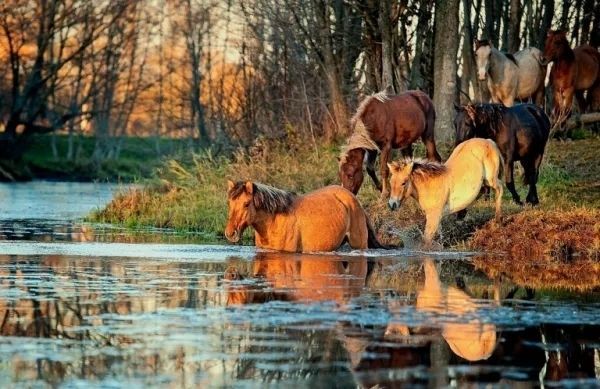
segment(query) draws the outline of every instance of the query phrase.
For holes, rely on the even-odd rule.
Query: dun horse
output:
[[[400,95],[395,96],[380,92],[365,99],[360,105],[351,121],[353,132],[349,139],[340,156],[339,171],[340,178],[343,186],[354,193],[358,193],[364,179],[363,170],[363,162],[366,153],[367,165],[366,169],[378,190],[382,191],[382,197],[386,197],[389,191],[387,163],[392,149],[401,149],[404,156],[408,157],[412,156],[412,143],[421,138],[425,145],[428,159],[437,161],[441,160],[436,148],[434,137],[435,109],[431,100],[425,93],[418,91],[409,91]],[[380,169],[381,173],[381,183],[375,172],[374,164],[379,151],[381,151]]]
[[[526,48],[512,55],[504,53],[498,50],[487,40],[475,40],[475,53],[479,80],[486,80],[493,103],[501,103],[509,107],[513,105],[516,100],[525,100],[532,98],[538,106],[543,106],[544,98],[544,85],[546,74],[546,68],[541,61],[542,54],[540,50],[532,47]]]
[[[292,301],[334,301],[342,304],[354,297],[359,296],[364,287],[369,267],[365,256],[347,257],[324,255],[299,255],[277,252],[259,252],[252,263],[252,279],[258,278],[264,280],[264,288],[256,285],[238,281],[243,281],[244,277],[236,267],[231,266],[226,270],[225,275],[227,294],[227,305],[237,305],[255,303],[261,303],[273,300]]]
[[[525,180],[529,185],[529,191],[525,201],[534,205],[539,203],[536,186],[539,174],[539,169],[549,135],[550,127],[550,122],[543,109],[531,104],[522,104],[508,108],[498,104],[481,104],[473,105],[469,104],[463,107],[456,106],[455,126],[456,130],[456,144],[475,137],[491,139],[495,141],[504,159],[504,172],[506,185],[512,196],[514,202],[521,205],[521,200],[515,188],[513,176],[514,162],[519,160],[525,171]]]
[[[568,116],[572,107],[573,95],[576,96],[580,111],[584,112],[588,107],[594,110],[600,109],[600,55],[599,51],[586,43],[571,50],[564,31],[548,31],[543,58],[545,63],[554,62],[550,74],[550,83],[553,89],[553,113],[556,118]],[[584,96],[586,89],[588,91],[587,102]]]
[[[499,179],[503,162],[499,149],[493,141],[485,139],[471,139],[457,146],[445,164],[409,159],[400,163],[396,162],[388,165],[392,173],[391,180],[391,192],[388,204],[392,210],[399,208],[403,200],[409,197],[414,198],[426,215],[426,224],[424,238],[426,246],[430,246],[444,213],[453,213],[466,209],[477,197],[483,184],[495,190],[495,217],[498,222],[501,217],[501,200],[503,189]]]
[[[255,243],[256,247],[293,252],[332,251],[340,247],[346,239],[353,249],[379,248],[383,247],[377,240],[368,220],[367,215],[354,195],[340,186],[329,186],[304,195],[299,195],[250,181],[234,183],[228,180],[228,202],[229,212],[225,235],[230,242],[237,242],[246,228],[250,225],[255,231]]]

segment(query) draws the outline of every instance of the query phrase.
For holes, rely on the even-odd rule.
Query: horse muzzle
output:
[[[238,229],[235,229],[231,232],[226,230],[224,234],[228,241],[229,241],[233,243],[237,243],[240,239],[240,235],[241,235]]]
[[[399,208],[400,208],[401,204],[401,201],[397,199],[391,199],[391,197],[388,201],[388,206],[390,209],[390,210],[394,211]]]

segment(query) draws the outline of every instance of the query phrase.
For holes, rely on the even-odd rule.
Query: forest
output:
[[[147,155],[161,155],[168,151],[161,138],[177,139],[178,147],[197,151],[211,144],[221,150],[250,146],[257,138],[280,139],[293,135],[313,144],[336,142],[348,134],[348,120],[362,97],[385,89],[396,93],[417,88],[432,96],[437,110],[436,135],[439,142],[452,140],[453,103],[490,100],[486,85],[477,79],[473,51],[473,39],[487,39],[496,47],[509,53],[531,46],[542,49],[548,29],[564,29],[572,47],[587,42],[596,48],[600,42],[600,10],[594,0],[557,1],[539,0],[416,1],[408,0],[361,1],[349,0],[247,0],[229,1],[185,0],[89,1],[83,0],[8,0],[0,6],[0,162],[5,180],[37,138],[54,159],[76,162],[82,160],[95,163],[120,158],[127,137],[144,137]]]

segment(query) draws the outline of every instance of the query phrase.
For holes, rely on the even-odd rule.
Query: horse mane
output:
[[[447,167],[443,164],[439,162],[431,161],[425,159],[415,158],[407,158],[399,162],[392,162],[391,166],[400,169],[407,164],[412,163],[413,167],[410,175],[412,179],[413,178],[424,179],[424,178],[435,177],[439,176],[443,174],[447,171]]]
[[[502,118],[508,108],[501,104],[478,104],[474,105],[476,112],[476,131],[478,131],[481,125],[486,125],[486,127],[490,133],[485,135],[490,135],[495,136],[501,124]]]
[[[362,101],[350,121],[351,127],[353,131],[346,143],[342,148],[339,159],[341,164],[346,163],[349,151],[356,149],[374,150],[379,151],[379,148],[370,135],[368,129],[362,120],[362,116],[370,103],[375,100],[384,103],[390,100],[390,96],[386,91],[382,91],[369,96]]]
[[[279,213],[285,213],[290,212],[294,199],[298,196],[294,193],[259,183],[253,183],[253,199],[254,207],[258,210],[262,210],[272,214]],[[228,194],[228,198],[235,199],[246,191],[245,181],[237,181]]]
[[[359,105],[355,113],[352,117],[350,121],[351,128],[355,128],[358,121],[362,121],[361,119],[363,114],[367,107],[371,102],[375,100],[384,103],[390,100],[390,96],[387,91],[383,91],[376,93],[372,94],[364,99]]]
[[[516,65],[518,66],[517,60],[516,59],[513,54],[509,53],[503,52],[504,55]]]

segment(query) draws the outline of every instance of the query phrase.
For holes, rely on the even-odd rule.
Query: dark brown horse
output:
[[[412,143],[421,138],[426,147],[428,160],[441,161],[435,145],[434,136],[435,110],[431,99],[424,93],[420,91],[408,91],[400,95],[389,95],[383,92],[369,96],[360,105],[351,121],[351,126],[353,133],[350,137],[340,156],[339,173],[342,185],[355,194],[359,191],[363,181],[363,161],[367,156],[367,171],[376,186],[382,193],[382,197],[387,197],[389,191],[388,176],[389,172],[387,165],[392,149],[401,149],[404,157],[412,157]],[[381,151],[380,169],[382,182],[380,183],[375,172],[374,164],[379,151]]]
[[[571,50],[564,31],[549,31],[546,38],[543,63],[553,62],[550,78],[550,82],[553,88],[553,114],[556,118],[568,116],[572,108],[573,95],[576,96],[580,111],[585,112],[589,107],[593,110],[600,109],[600,55],[599,51],[586,43]],[[588,90],[587,101],[583,94],[586,90]]]
[[[507,188],[511,193],[513,199],[516,203],[521,204],[519,196],[515,189],[513,178],[514,161],[520,161],[525,171],[525,179],[529,186],[529,192],[525,201],[534,205],[539,203],[536,186],[540,167],[550,130],[550,122],[544,111],[538,106],[531,104],[520,104],[509,108],[499,104],[470,104],[462,107],[456,106],[455,126],[456,130],[456,144],[475,137],[492,139],[496,142],[504,160],[504,174]]]

